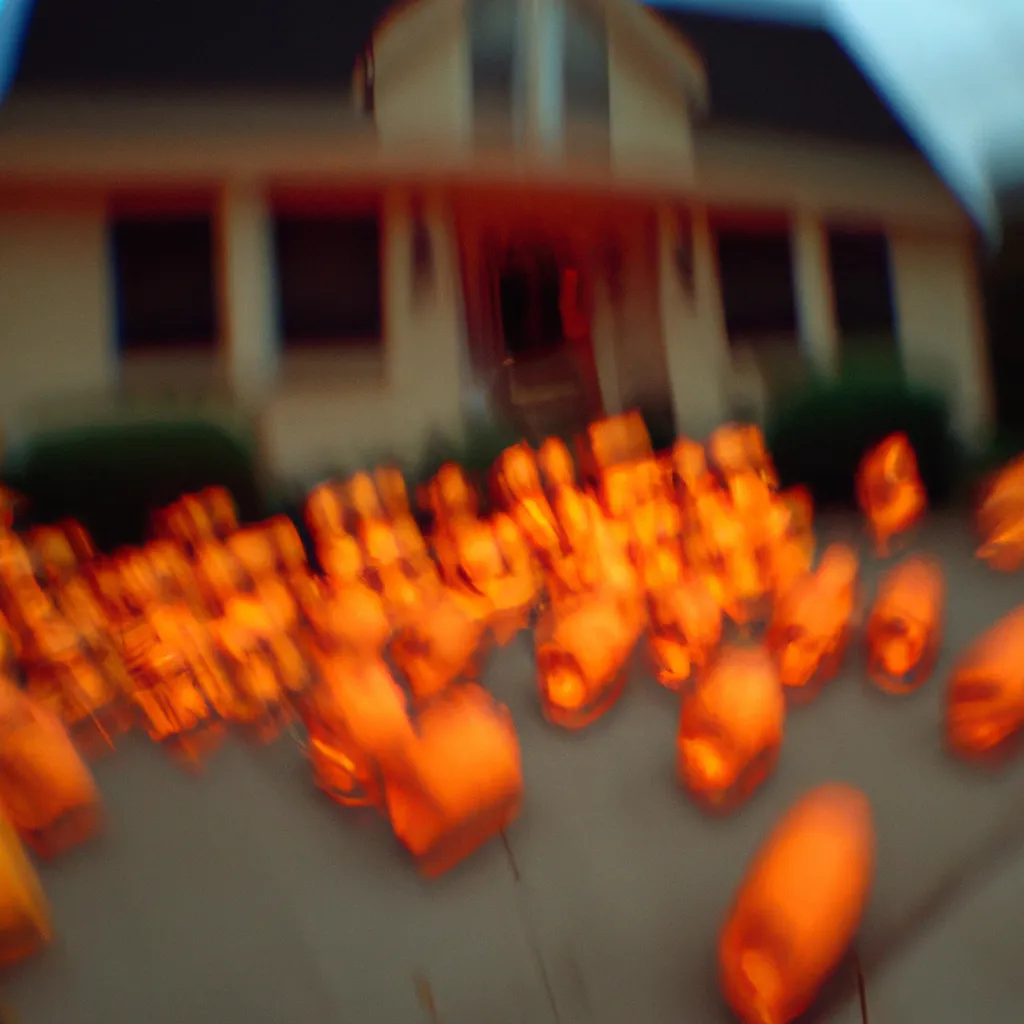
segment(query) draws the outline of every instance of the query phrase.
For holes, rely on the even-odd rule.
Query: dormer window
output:
[[[610,100],[607,34],[603,9],[599,7],[584,9],[572,0],[568,0],[566,7],[566,27],[564,35],[564,48],[563,69],[566,117],[570,121],[577,118],[590,122],[608,123]]]
[[[522,59],[520,8],[517,0],[470,0],[468,7],[472,97],[478,126],[507,131],[515,128],[522,121],[524,71]]]
[[[570,0],[472,0],[469,7],[473,102],[478,134],[495,141],[503,134],[506,142],[532,138],[544,148],[561,148],[567,128],[578,122],[607,127],[609,112],[609,79],[607,39],[602,11]]]

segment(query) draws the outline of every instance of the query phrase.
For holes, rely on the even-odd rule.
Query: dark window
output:
[[[798,332],[791,237],[788,231],[745,231],[734,228],[721,228],[716,233],[718,260],[727,333],[730,341],[753,341],[763,338],[779,339],[784,337],[797,340]]]
[[[852,335],[881,337],[894,335],[894,317],[888,241],[883,233],[830,230],[828,240],[836,318],[839,331],[844,337]]]
[[[213,234],[210,216],[151,217],[135,216],[116,219],[110,228],[114,270],[118,346],[122,352],[180,348],[213,349],[218,341],[217,305],[214,278]]]
[[[278,216],[273,227],[279,292],[280,336],[284,345],[311,345],[351,342],[379,341],[382,336],[382,310],[379,217],[375,214],[357,215]]]
[[[518,4],[512,0],[471,0],[469,16],[471,57],[472,93],[475,104],[493,112],[503,110],[511,117],[515,98],[519,88],[518,55],[520,51],[519,38]]]
[[[564,66],[565,106],[569,117],[577,116],[600,121],[608,121],[610,103],[607,38],[603,9],[584,10],[573,0],[568,0],[566,7],[566,20]]]

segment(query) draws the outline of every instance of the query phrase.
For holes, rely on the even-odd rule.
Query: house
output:
[[[995,167],[996,198],[1001,224],[1001,237],[998,250],[991,254],[984,267],[986,302],[986,321],[988,325],[996,419],[1000,433],[1016,448],[1024,435],[1024,410],[1019,399],[1019,383],[1024,373],[1024,352],[1021,348],[1020,339],[1024,330],[1024,175],[1019,158],[1007,161],[1009,167]]]
[[[893,346],[909,376],[947,387],[960,431],[974,437],[989,423],[990,397],[971,218],[833,36],[819,28],[649,8],[631,0],[289,0],[37,0],[18,74],[0,116],[0,407],[12,437],[92,404],[171,392],[233,403],[256,416],[271,469],[294,477],[386,451],[412,457],[430,431],[458,432],[473,402],[490,401],[540,432],[569,419],[632,406],[671,407],[679,429],[699,435],[731,413],[763,410],[774,363],[796,359],[828,373],[867,340]]]

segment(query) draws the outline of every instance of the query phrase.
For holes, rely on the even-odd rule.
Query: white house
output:
[[[257,418],[271,468],[290,477],[384,450],[412,455],[431,430],[458,432],[466,409],[483,396],[538,424],[646,403],[672,405],[679,429],[700,434],[742,403],[762,404],[767,351],[796,353],[827,373],[865,337],[892,337],[909,376],[948,388],[959,429],[975,436],[990,420],[990,386],[974,255],[976,229],[962,206],[835,40],[824,30],[681,12],[659,13],[631,0],[417,0],[394,6],[350,0],[37,0],[17,78],[0,115],[0,398],[6,430],[14,436],[58,419],[95,415],[129,396],[171,392],[233,404]]]

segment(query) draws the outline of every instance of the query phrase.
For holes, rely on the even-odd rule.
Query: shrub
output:
[[[233,494],[243,520],[259,519],[262,511],[252,443],[228,430],[204,420],[112,423],[42,434],[31,440],[14,465],[7,466],[6,482],[26,497],[29,524],[51,522],[66,517],[78,518],[89,531],[103,551],[144,540],[150,512],[187,492],[214,485],[224,486]]]
[[[916,452],[922,478],[933,504],[943,504],[952,498],[960,470],[959,450],[951,430],[948,404],[942,395],[909,384],[899,376],[857,376],[846,374],[834,380],[816,380],[779,405],[768,425],[766,435],[783,485],[802,483],[809,487],[818,503],[827,505],[855,503],[855,473],[864,453],[892,432],[905,431]]]
[[[678,435],[674,411],[670,400],[662,402],[644,402],[640,403],[639,409],[650,437],[653,448],[657,452],[665,451],[671,448]]]
[[[511,425],[497,418],[489,417],[475,417],[468,420],[461,438],[454,438],[438,434],[431,435],[410,475],[411,482],[422,484],[429,480],[444,463],[451,461],[459,463],[470,475],[478,477],[487,473],[502,451],[521,440],[520,436]]]

